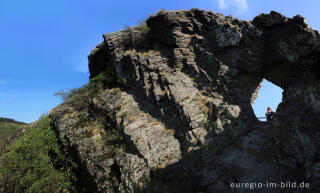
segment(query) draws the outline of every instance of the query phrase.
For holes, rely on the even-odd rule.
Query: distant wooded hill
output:
[[[13,123],[26,124],[24,122],[20,122],[13,119],[9,118],[0,117],[0,122],[6,122]]]

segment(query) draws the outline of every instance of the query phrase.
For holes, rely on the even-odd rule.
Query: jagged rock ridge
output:
[[[103,35],[104,41],[93,50],[89,56],[90,79],[93,79],[103,72],[114,81],[88,100],[88,108],[76,109],[72,104],[76,99],[68,100],[53,110],[50,115],[54,121],[53,126],[64,146],[66,153],[82,164],[78,174],[83,176],[83,183],[90,192],[208,192],[248,192],[248,189],[230,189],[230,182],[257,182],[293,180],[309,181],[312,191],[319,191],[320,167],[319,137],[320,97],[319,75],[320,53],[320,35],[305,23],[305,19],[298,15],[292,18],[288,18],[278,13],[262,14],[249,21],[245,21],[204,10],[192,9],[190,11],[160,12],[147,20],[147,28],[133,28]],[[253,112],[251,105],[256,97],[263,77],[283,89],[283,101],[278,107],[276,116],[271,123],[259,122]],[[272,192],[300,192],[305,190],[299,189],[273,189]],[[268,192],[271,190],[262,188],[256,192]],[[115,135],[115,140],[109,138]]]

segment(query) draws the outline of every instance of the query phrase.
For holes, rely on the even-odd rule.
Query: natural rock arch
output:
[[[266,118],[265,114],[267,110],[267,107],[270,107],[275,113],[276,111],[278,106],[282,101],[282,95],[283,89],[266,80],[267,79],[263,79],[263,80],[260,87],[256,97],[252,105],[255,115],[258,119],[258,120],[263,122],[267,121],[267,116]]]
[[[117,128],[124,140],[127,150],[106,162],[98,162],[103,154],[89,154],[82,149],[86,149],[84,140],[89,141],[94,139],[77,139],[69,128],[77,127],[78,131],[82,129],[76,121],[64,121],[69,103],[62,104],[51,113],[56,131],[61,134],[64,146],[70,146],[69,142],[80,144],[78,150],[84,158],[89,174],[97,177],[97,190],[102,191],[115,188],[118,192],[132,192],[138,186],[147,192],[151,190],[154,182],[163,189],[158,192],[230,192],[230,181],[278,180],[299,177],[315,183],[320,177],[317,172],[320,168],[319,147],[320,129],[320,79],[320,37],[318,32],[311,29],[300,15],[288,18],[278,13],[262,14],[248,22],[208,11],[193,9],[189,11],[166,12],[162,11],[147,20],[148,29],[137,27],[104,35],[104,41],[93,50],[89,56],[90,79],[96,77],[99,73],[106,72],[118,84],[106,85],[106,89],[90,101],[90,110],[81,114],[91,121],[98,117],[112,123],[112,128]],[[267,125],[259,123],[254,114],[251,105],[255,98],[261,82],[264,78],[283,89],[283,102],[279,105],[277,114],[271,123]],[[102,168],[109,168],[111,177],[115,181],[103,181]],[[90,124],[97,130],[99,123]],[[316,183],[313,189],[320,188]]]

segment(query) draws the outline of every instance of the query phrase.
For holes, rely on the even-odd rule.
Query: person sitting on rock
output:
[[[267,111],[265,114],[267,118],[267,121],[270,121],[273,117],[275,113],[276,112],[272,111],[273,110],[269,107],[268,106]]]

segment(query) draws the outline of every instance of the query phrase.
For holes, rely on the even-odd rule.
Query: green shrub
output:
[[[147,26],[146,21],[148,19],[143,19],[145,20],[138,20],[138,24],[139,25],[135,26],[135,29],[143,33],[143,34],[147,34],[149,32],[150,28]]]
[[[95,88],[98,90],[108,88],[112,88],[116,86],[117,86],[117,78],[116,73],[110,70],[108,70],[103,72],[102,72],[97,75],[94,77],[90,79],[90,87]]]
[[[16,140],[12,145],[8,147],[8,152],[5,158],[5,163],[0,168],[0,184],[3,184],[2,190],[0,187],[0,192],[26,192],[35,193],[48,192],[52,193],[57,192],[67,191],[69,192],[73,190],[70,179],[70,174],[65,171],[63,167],[56,167],[62,164],[64,157],[61,152],[54,133],[50,128],[50,120],[47,116],[43,116],[36,127],[27,129],[22,137]]]
[[[142,20],[138,20],[138,25],[134,26],[131,26],[125,25],[124,30],[125,31],[132,33],[134,29],[138,31],[144,33],[142,34],[147,34],[149,32],[150,28],[147,26],[146,21],[148,19],[144,19]]]
[[[116,76],[116,73],[110,70],[106,70],[106,71],[100,73],[94,77],[90,79],[89,83],[81,87],[73,89],[68,89],[65,91],[61,90],[54,94],[54,95],[59,97],[64,101],[69,101],[73,107],[77,110],[80,110],[88,107],[88,105],[92,102],[93,98],[97,96],[98,93],[107,88],[113,88],[119,86],[124,86],[126,83],[125,79]]]
[[[92,86],[93,85],[87,84],[83,86],[78,88],[72,89],[68,89],[65,91],[61,90],[54,94],[54,95],[59,97],[61,98],[63,102],[69,102],[71,106],[78,110],[80,110],[88,107],[89,104],[95,92],[94,93],[95,88],[94,90]]]
[[[147,26],[146,21],[148,19],[143,19],[145,20],[140,20],[138,21],[138,25],[134,26],[130,26],[126,25],[124,27],[124,32],[128,33],[128,43],[135,44],[139,44],[143,42],[143,41],[147,36],[150,30],[151,29]],[[139,35],[135,35],[134,31],[139,32],[141,33]]]
[[[78,88],[72,89],[67,89],[64,91],[65,90],[60,90],[56,93],[54,95],[59,97],[63,100],[61,101],[66,101],[74,97],[75,96],[80,95],[84,93],[89,89],[89,85],[87,84],[83,86]]]

